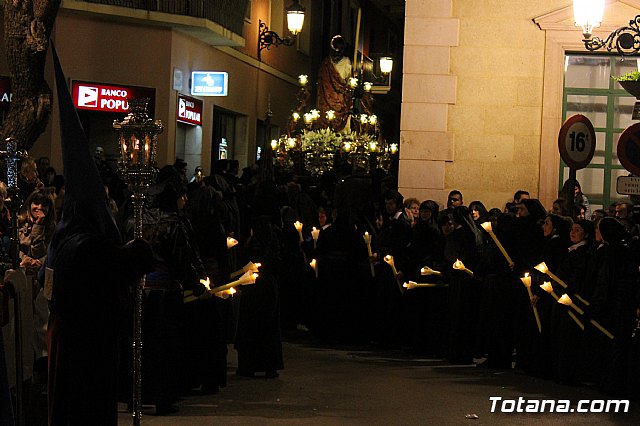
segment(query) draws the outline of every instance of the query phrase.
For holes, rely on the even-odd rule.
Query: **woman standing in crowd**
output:
[[[574,205],[580,205],[584,206],[585,210],[585,218],[589,219],[591,215],[591,210],[590,206],[589,201],[586,195],[582,192],[580,183],[576,180],[574,180],[574,186],[572,189],[568,179],[564,184],[562,189],[560,193],[562,198],[569,201],[572,197],[574,201]]]
[[[407,198],[404,202],[404,212],[405,218],[409,224],[413,227],[417,224],[419,218],[420,208],[420,201],[415,198]]]
[[[558,303],[553,306],[552,321],[555,326],[553,342],[556,346],[554,360],[554,378],[560,382],[569,384],[577,383],[579,376],[579,366],[582,361],[581,347],[582,331],[567,314],[570,308]],[[557,274],[569,287],[565,290],[575,304],[579,304],[577,295],[584,295],[586,275],[593,251],[592,242],[595,230],[593,222],[584,220],[572,224],[570,234],[571,245],[565,258],[560,265]],[[559,289],[555,291],[560,295],[563,292]]]
[[[34,373],[36,374],[36,380],[45,380],[47,369],[48,354],[47,349],[47,325],[49,318],[49,307],[42,288],[43,284],[39,285],[36,278],[39,270],[46,258],[47,250],[52,238],[56,223],[56,215],[53,200],[48,192],[42,189],[37,189],[25,201],[23,208],[18,220],[19,225],[20,257],[20,266],[24,267],[27,274],[27,278],[31,283],[34,296],[33,306],[34,310],[34,325],[33,348],[35,355]]]

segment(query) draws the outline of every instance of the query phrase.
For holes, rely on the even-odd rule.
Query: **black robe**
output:
[[[235,344],[238,355],[238,373],[243,374],[251,374],[257,372],[265,372],[268,376],[284,368],[282,349],[280,322],[280,309],[277,278],[281,269],[279,230],[265,219],[254,221],[253,236],[249,242],[245,252],[245,260],[262,264],[258,278],[254,284],[241,287],[239,316]]]
[[[151,259],[143,250],[149,248],[138,242],[122,247],[117,246],[110,240],[98,235],[86,233],[78,233],[69,236],[58,245],[53,265],[53,297],[51,302],[48,332],[49,364],[49,422],[53,425],[117,425],[118,333],[129,285],[151,267]]]

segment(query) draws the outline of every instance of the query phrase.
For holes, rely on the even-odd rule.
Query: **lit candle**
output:
[[[223,299],[227,299],[229,296],[233,297],[233,295],[237,292],[234,287],[231,287],[231,288],[214,293],[214,295]]]
[[[276,150],[278,145],[278,141],[276,139],[272,139],[271,142],[271,146],[272,150]]]
[[[350,152],[352,145],[351,147],[351,142],[347,141],[345,141],[343,145],[343,149],[347,152]]]
[[[551,282],[547,281],[540,285],[540,286],[544,291],[548,293],[557,301],[560,299],[554,291]],[[584,330],[584,325],[575,315],[572,311],[568,311],[567,313],[582,330]]]
[[[145,160],[145,164],[147,164],[149,163],[150,155],[150,142],[148,134],[146,137],[145,135],[145,142],[144,149],[145,153],[144,156]]]
[[[584,311],[573,303],[569,295],[565,293],[558,300],[558,302],[564,305],[568,306],[572,308],[577,312],[582,315],[584,315]]]
[[[200,283],[204,285],[207,290],[211,290],[210,284],[210,280],[209,277],[204,278],[206,279],[200,279]]]
[[[258,277],[258,273],[250,271],[246,271],[240,278],[236,280],[221,286],[215,287],[210,289],[210,292],[214,293],[214,294],[228,289],[239,285],[243,285],[254,284]]]
[[[140,149],[140,142],[137,138],[135,139],[134,140],[132,156],[132,159],[134,163],[137,163],[138,157],[138,152]]]
[[[492,228],[491,222],[485,222],[481,224],[481,225],[483,229],[488,232],[491,237],[507,261],[511,269],[512,267],[513,269],[514,263],[500,242],[495,234],[493,233]]]
[[[364,82],[363,87],[364,85],[364,89],[366,92],[370,92],[373,86],[374,85],[370,82]]]
[[[313,115],[310,113],[305,113],[304,116],[304,120],[306,124],[311,124],[313,120]]]
[[[559,298],[557,295],[554,291],[551,282],[547,281],[545,281],[540,287],[546,292],[550,294],[557,302]]]
[[[443,274],[439,271],[434,270],[427,266],[425,266],[421,268],[421,275],[425,276],[432,275],[436,275],[440,276]]]
[[[312,238],[314,241],[314,248],[316,243],[319,237],[320,230],[315,227],[312,227],[311,234]]]
[[[374,152],[377,151],[377,143],[375,141],[371,141],[369,144],[369,150],[370,152]]]
[[[377,123],[377,116],[375,115],[370,115],[368,121],[369,119],[369,124],[374,125]]]
[[[389,255],[385,255],[383,259],[386,263],[390,265],[391,268],[400,292],[401,292],[402,295],[404,292],[404,288],[402,284],[398,278],[398,272],[395,266],[394,260],[393,256]]]
[[[403,287],[408,289],[410,290],[416,288],[417,288],[417,283],[413,281],[408,281],[403,284]]]
[[[358,78],[354,77],[350,77],[348,81],[351,88],[356,88],[358,84]]]
[[[316,279],[318,278],[318,274],[317,263],[316,259],[312,259],[309,263],[309,264],[314,271]]]
[[[373,257],[373,255],[371,247],[371,235],[367,232],[369,231],[365,231],[364,235],[363,233],[363,238],[366,244],[369,259],[370,269],[372,277],[375,277],[375,270],[372,257]]]
[[[452,266],[453,268],[454,269],[463,271],[470,275],[472,278],[474,275],[473,271],[472,271],[465,267],[465,266],[461,260],[457,259]]]
[[[390,146],[390,150],[391,154],[396,154],[398,150],[398,144],[394,143],[393,142]]]
[[[398,274],[397,270],[396,269],[393,256],[389,255],[385,255],[387,256],[384,256],[384,261],[388,264],[389,264],[392,269],[394,276],[397,276]]]
[[[533,296],[531,288],[531,277],[527,271],[524,276],[520,278],[527,290],[530,302],[533,302]],[[541,323],[536,305],[531,304],[534,315],[539,332],[541,333]]]
[[[303,224],[299,221],[295,221],[294,224],[295,229],[298,231],[299,237],[299,241],[302,242],[304,241],[302,234]]]
[[[542,262],[535,266],[534,267],[535,269],[542,273],[547,275],[560,285],[565,288],[568,288],[567,284],[558,277],[551,272],[548,268],[545,262]]]
[[[235,278],[233,277],[239,276],[249,271],[252,272],[258,272],[260,267],[262,266],[261,263],[254,263],[250,261],[244,266],[244,267],[234,272],[230,275],[230,278]]]
[[[303,74],[298,76],[299,83],[301,86],[305,86],[308,82],[308,76]]]
[[[227,237],[227,248],[230,249],[238,244],[238,241],[235,239],[231,237]]]
[[[579,314],[584,315],[584,311],[580,308],[574,305],[570,297],[566,294],[565,294],[557,301],[562,304],[570,307],[577,311]],[[609,338],[614,339],[613,333],[612,335],[608,330],[595,320],[591,319],[590,322],[593,325]]]
[[[292,117],[294,121],[295,122],[297,122],[300,118],[300,114],[298,112],[294,112],[292,113]]]
[[[328,121],[331,121],[335,119],[335,111],[333,110],[327,110],[325,114]]]
[[[417,288],[433,288],[442,287],[446,287],[449,285],[441,285],[433,283],[417,283],[413,281],[404,282],[403,287],[409,290]]]
[[[362,124],[366,124],[368,121],[368,115],[366,114],[361,114],[360,117],[360,121]]]
[[[294,138],[289,138],[287,139],[287,143],[289,147],[290,148],[295,148],[296,144],[296,139]]]

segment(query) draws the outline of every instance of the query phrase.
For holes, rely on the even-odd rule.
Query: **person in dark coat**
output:
[[[579,382],[580,366],[582,361],[581,346],[583,332],[567,314],[570,308],[559,303],[554,303],[552,310],[554,356],[553,360],[554,378],[561,383],[571,384]],[[584,285],[589,264],[593,251],[592,242],[595,231],[593,223],[586,220],[582,220],[572,225],[570,233],[571,245],[565,258],[560,265],[557,274],[569,287],[563,291],[557,290],[556,292],[560,297],[564,291],[569,295],[575,304],[585,308],[580,302],[576,294],[584,294]]]
[[[473,220],[467,207],[463,206],[453,207],[450,219],[452,230],[445,238],[444,259],[444,267],[450,271],[448,299],[449,316],[447,359],[454,364],[472,364],[476,348],[476,325],[479,295],[479,282],[465,272],[453,269],[452,265],[459,259],[467,269],[474,271],[479,261],[482,248],[482,237]]]
[[[595,344],[600,341],[604,349],[600,365],[587,366],[601,373],[598,382],[600,389],[607,394],[628,395],[633,392],[637,393],[637,380],[638,348],[633,346],[632,335],[638,316],[638,301],[636,297],[638,290],[638,264],[626,241],[627,236],[623,224],[613,218],[604,218],[598,224],[598,229],[605,246],[604,258],[595,274],[596,280],[591,299],[588,313],[614,335],[614,340],[604,338],[598,330],[589,330]]]
[[[244,251],[244,260],[262,264],[256,283],[241,288],[238,322],[235,344],[238,356],[238,375],[252,377],[257,373],[263,373],[268,378],[278,377],[278,371],[284,368],[281,337],[278,285],[277,281],[281,266],[280,230],[273,222],[279,219],[278,207],[274,202],[275,186],[261,184],[260,191],[255,198],[251,229],[251,236]]]
[[[68,90],[55,50],[52,45],[55,66],[60,118],[63,160],[66,189],[62,218],[55,231],[49,249],[44,271],[45,293],[51,297],[48,333],[49,366],[48,391],[50,425],[117,425],[118,332],[129,286],[152,267],[150,247],[144,241],[136,240],[123,246],[114,219],[104,196],[104,190]]]

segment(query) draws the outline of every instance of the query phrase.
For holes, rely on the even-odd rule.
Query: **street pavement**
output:
[[[628,413],[577,413],[578,401],[583,400],[606,400],[610,398],[587,386],[564,386],[551,381],[530,377],[517,370],[491,370],[474,366],[453,366],[442,360],[420,358],[399,350],[383,350],[370,347],[346,347],[328,344],[298,336],[284,343],[285,368],[276,379],[239,377],[235,375],[236,362],[235,353],[230,346],[228,386],[215,395],[201,395],[196,391],[182,398],[178,405],[181,411],[167,416],[153,416],[153,407],[144,407],[142,425],[388,425],[640,425],[640,401],[631,400]],[[516,411],[521,396],[520,408],[534,407],[535,400],[570,400],[569,413],[542,413],[520,412],[499,412],[503,401],[505,409]],[[119,425],[132,424],[131,415],[122,408],[119,415]],[[494,403],[496,412],[491,413],[492,403],[491,397],[502,397]],[[602,411],[600,402],[596,401],[592,406]]]

